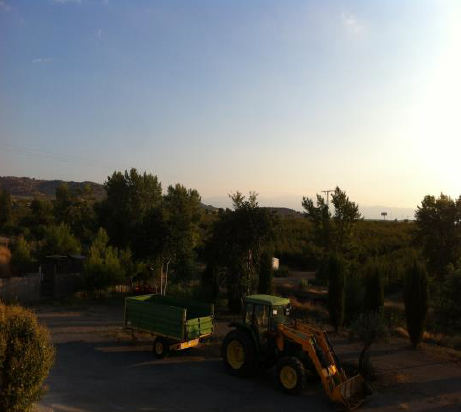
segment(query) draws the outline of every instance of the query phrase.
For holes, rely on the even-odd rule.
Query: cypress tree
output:
[[[265,294],[272,294],[273,290],[273,279],[272,260],[272,256],[268,253],[264,253],[261,257],[259,268],[259,276],[258,293]]]
[[[328,305],[330,320],[336,331],[343,324],[345,307],[345,263],[344,259],[337,255],[330,255],[328,263],[328,274],[329,278],[328,295]]]
[[[426,268],[415,259],[414,259],[411,265],[407,268],[405,277],[404,290],[404,295],[405,311],[407,328],[411,342],[414,348],[418,347],[422,340],[425,325],[427,317],[429,301],[428,285]]]
[[[366,272],[365,285],[365,295],[364,302],[365,312],[379,312],[384,305],[384,291],[383,278],[382,267],[378,261],[373,261],[368,264]]]

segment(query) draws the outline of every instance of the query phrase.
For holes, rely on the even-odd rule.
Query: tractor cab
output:
[[[244,324],[249,326],[261,336],[266,333],[276,333],[278,325],[288,323],[288,317],[290,313],[290,299],[275,296],[259,294],[261,295],[250,295],[245,298],[244,303],[244,309],[243,320]]]

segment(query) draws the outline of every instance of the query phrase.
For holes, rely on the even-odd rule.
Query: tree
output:
[[[327,251],[332,248],[332,241],[331,214],[328,206],[322,196],[318,195],[317,196],[316,206],[313,201],[313,200],[307,197],[303,197],[302,205],[305,210],[305,216],[313,223],[314,229],[314,235],[317,245]]]
[[[0,230],[4,228],[7,224],[11,222],[11,195],[9,191],[0,189]]]
[[[73,201],[73,197],[70,189],[67,183],[63,183],[56,188],[55,195],[55,199],[53,203],[53,210],[55,218],[58,223],[64,223],[69,224],[69,214]]]
[[[162,202],[162,187],[156,176],[145,172],[142,174],[138,173],[136,169],[132,168],[129,172],[114,172],[107,180],[104,185],[106,190],[107,196],[102,202],[96,205],[97,212],[101,226],[105,228],[112,243],[119,248],[124,248],[128,246],[133,242],[135,234],[135,228],[141,223],[148,212],[153,208],[160,206]]]
[[[266,252],[262,254],[261,259],[259,266],[259,274],[258,293],[265,294],[273,294],[273,279],[272,258],[272,254]]]
[[[365,286],[364,307],[366,312],[374,312],[379,313],[384,305],[384,295],[383,274],[382,267],[379,261],[373,260],[367,264],[365,272]]]
[[[130,248],[126,248],[128,249],[123,249],[119,251],[119,258],[121,266],[124,272],[124,281],[129,280],[130,284],[133,285],[133,282],[141,276],[142,276],[146,273],[147,265],[143,262],[138,262],[134,260],[132,252]]]
[[[461,261],[457,266],[449,265],[446,274],[438,292],[434,310],[438,327],[447,329],[451,332],[461,332],[461,304],[460,300],[461,292]]]
[[[364,345],[359,357],[359,372],[364,376],[368,376],[371,364],[365,360],[367,360],[367,352],[374,342],[386,337],[388,332],[381,315],[376,312],[368,312],[361,315],[355,320],[351,326],[351,337],[357,337]],[[365,365],[368,364],[368,369]]]
[[[354,233],[353,230],[355,223],[361,219],[359,208],[357,204],[349,200],[345,192],[337,186],[332,196],[332,203],[334,211],[333,216],[323,197],[317,195],[316,206],[313,200],[307,197],[303,197],[302,205],[305,210],[305,216],[313,222],[315,234],[315,238],[318,245],[324,249],[325,253],[331,252],[344,253],[350,252],[353,246]]]
[[[30,264],[35,260],[31,256],[30,247],[29,243],[23,237],[19,237],[16,242],[11,258],[11,265],[13,268],[15,274],[21,274],[30,267]]]
[[[441,194],[437,199],[433,196],[425,196],[420,206],[418,206],[416,213],[416,225],[417,229],[414,238],[416,244],[422,247],[422,254],[427,260],[430,272],[436,274],[440,277],[445,273],[448,265],[451,264],[455,265],[459,260],[461,256],[461,195],[456,201],[445,195]]]
[[[194,271],[192,262],[193,258],[193,251],[197,244],[199,237],[199,225],[201,214],[201,198],[197,191],[193,189],[188,189],[178,183],[174,186],[169,186],[163,202],[168,233],[166,246],[163,251],[163,263],[165,281],[164,288],[165,293],[168,282],[168,273],[169,265],[172,264],[176,273],[181,277],[186,278]]]
[[[64,183],[56,189],[56,198],[53,205],[54,216],[57,223],[64,223],[68,225],[77,238],[84,243],[89,244],[96,230],[96,215],[94,209],[94,201],[93,190],[89,185],[85,185],[83,189],[79,189],[75,191],[71,191],[66,183]]]
[[[356,272],[350,269],[347,278],[346,276],[345,295],[345,318],[348,322],[353,321],[361,314],[364,312],[364,306],[365,288],[363,284],[363,280],[361,276],[358,276]]]
[[[346,261],[338,255],[333,254],[328,258],[328,273],[329,277],[328,294],[328,307],[331,324],[334,326],[336,333],[344,320],[345,298],[345,283]]]
[[[32,239],[37,240],[41,240],[44,236],[46,227],[53,225],[55,221],[54,216],[53,210],[53,206],[50,201],[34,198],[30,205],[30,211],[22,220],[22,225],[29,229]]]
[[[221,268],[225,268],[225,281],[227,289],[229,308],[236,312],[240,310],[241,301],[244,296],[256,290],[258,282],[259,271],[262,254],[268,250],[274,237],[278,219],[267,210],[258,206],[257,193],[250,193],[248,199],[238,192],[230,196],[234,205],[234,210],[227,210],[220,213],[218,220],[214,223],[212,235],[207,241],[205,254],[210,273],[222,273]]]
[[[221,276],[219,267],[213,263],[209,262],[202,273],[201,281],[201,285],[204,292],[204,296],[208,296],[210,302],[216,302],[219,295],[220,290]]]
[[[199,224],[201,216],[201,200],[197,191],[193,189],[188,189],[178,183],[174,186],[169,186],[162,202],[155,205],[145,212],[143,218],[134,227],[134,235],[132,239],[133,250],[136,258],[146,260],[155,272],[160,274],[160,287],[162,295],[166,293],[170,270],[172,268],[178,280],[186,280],[195,272],[194,253],[199,237]]]
[[[333,222],[334,220],[334,230],[335,250],[345,251],[352,246],[352,243],[354,235],[353,230],[355,223],[361,219],[361,215],[359,211],[359,206],[355,203],[349,200],[349,198],[343,190],[342,192],[338,186],[332,194],[332,203],[334,207]]]
[[[108,245],[110,239],[104,229],[100,228],[91,246],[85,265],[85,279],[86,287],[90,290],[103,290],[111,286],[123,283],[125,280],[125,269],[121,264],[118,251],[116,248]]]
[[[80,253],[80,243],[71,232],[69,227],[63,223],[59,225],[54,225],[50,226],[45,229],[44,238],[43,242],[40,248],[40,254],[42,258],[51,255],[63,255],[76,254]]]
[[[404,289],[404,299],[406,320],[407,328],[413,348],[417,348],[422,340],[425,325],[427,317],[429,303],[428,284],[427,273],[425,267],[414,258],[413,261],[408,267],[406,271]]]

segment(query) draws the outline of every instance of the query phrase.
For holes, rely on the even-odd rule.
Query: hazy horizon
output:
[[[396,220],[413,219],[416,207],[411,208],[385,205],[373,205],[359,204],[360,211],[363,217],[367,219],[382,219],[381,212],[387,212],[386,220]],[[287,196],[267,197],[261,196],[258,192],[258,204],[263,207],[276,207],[292,209],[299,212],[303,212],[302,201],[303,196],[307,196],[314,198],[316,194],[293,195]],[[232,202],[229,195],[235,192],[230,192],[229,194],[220,196],[206,196],[201,199],[203,204],[219,208],[232,208]],[[36,177],[30,176],[0,176],[5,177],[28,178],[42,180]],[[167,186],[162,183],[163,192],[166,193]],[[56,178],[48,180],[63,181],[65,179]],[[242,193],[247,197],[250,193]],[[101,184],[104,182],[92,182]],[[77,182],[84,183],[84,181],[75,181]]]
[[[461,93],[461,3],[456,1],[324,2],[295,0],[281,3],[273,0],[218,2],[199,0],[195,2],[104,0],[0,0],[0,175],[27,176],[48,179],[103,182],[113,171],[134,168],[156,174],[165,186],[178,182],[198,190],[203,199],[225,199],[228,193],[256,191],[267,202],[284,199],[282,206],[295,204],[296,199],[339,186],[362,207],[377,205],[414,210],[426,194],[459,196],[461,129],[458,100]]]

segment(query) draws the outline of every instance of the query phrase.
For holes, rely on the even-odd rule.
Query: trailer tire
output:
[[[154,342],[153,345],[153,352],[155,356],[159,359],[162,359],[168,355],[169,351],[169,343],[167,339],[161,337],[157,337]]]
[[[223,362],[228,373],[235,376],[242,377],[247,377],[254,373],[256,361],[256,356],[254,344],[246,332],[236,329],[228,333],[225,338],[222,347],[222,354]]]
[[[287,356],[280,359],[277,364],[275,370],[275,378],[278,388],[283,392],[292,395],[298,395],[303,391],[306,385],[306,374],[304,366],[298,358],[291,356]]]

